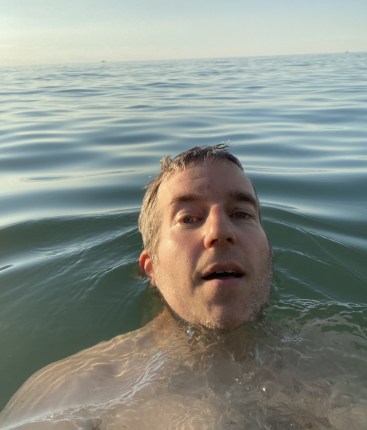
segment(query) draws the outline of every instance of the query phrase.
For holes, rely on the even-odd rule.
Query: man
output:
[[[161,173],[148,186],[139,221],[145,248],[140,257],[140,267],[158,289],[173,312],[191,324],[199,324],[212,329],[230,330],[254,318],[268,301],[272,277],[272,258],[271,247],[262,226],[260,206],[255,189],[245,174],[239,160],[227,151],[226,144],[209,147],[196,147],[179,155],[172,161],[168,156],[162,160]]]
[[[282,339],[275,330],[270,330],[264,324],[243,324],[254,320],[269,300],[272,277],[272,253],[271,246],[263,229],[259,202],[254,188],[244,172],[238,159],[228,152],[228,147],[222,144],[209,147],[196,147],[179,155],[172,160],[168,156],[161,161],[161,173],[148,185],[139,220],[144,246],[139,261],[141,269],[160,293],[167,305],[167,310],[141,330],[113,339],[46,367],[31,377],[11,400],[0,416],[0,428],[21,430],[66,429],[110,430],[115,429],[157,429],[172,428],[183,429],[264,428],[294,429],[307,428],[320,429],[344,427],[332,427],[327,416],[329,392],[327,382],[311,387],[307,386],[287,368],[274,367]],[[338,414],[333,421],[340,422]]]

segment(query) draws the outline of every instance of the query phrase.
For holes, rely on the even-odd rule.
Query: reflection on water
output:
[[[115,347],[108,343],[75,357],[70,366],[84,366],[86,380],[92,368],[101,375],[85,403],[76,390],[51,419],[66,428],[145,428],[149,421],[158,428],[262,428],[333,428],[345,430],[352,421],[357,429],[363,428],[366,393],[367,274],[366,270],[367,228],[366,179],[367,53],[303,56],[23,67],[0,69],[0,315],[0,410],[34,371],[120,334]],[[229,140],[256,187],[262,204],[265,227],[274,246],[275,273],[272,300],[265,320],[243,328],[236,337],[202,338],[195,330],[189,341],[184,329],[162,330],[158,339],[152,325],[130,336],[125,334],[141,328],[158,315],[163,307],[145,283],[135,277],[136,262],[142,246],[136,223],[143,194],[142,187],[158,169],[161,156],[176,154],[195,145],[212,144]],[[51,399],[56,386],[68,383],[63,377],[40,388],[43,399]],[[33,428],[52,428],[49,420]],[[109,349],[104,358],[97,353],[104,348]],[[30,405],[33,396],[25,396],[25,404]]]
[[[40,429],[44,428],[97,430],[165,428],[170,429],[309,429],[362,429],[367,423],[367,388],[363,380],[367,355],[367,334],[351,321],[356,312],[360,318],[367,318],[366,308],[336,305],[327,307],[328,318],[307,319],[307,312],[323,313],[322,305],[308,302],[290,310],[294,315],[291,324],[269,309],[269,317],[224,334],[204,332],[199,329],[186,327],[176,322],[166,310],[145,328],[98,345],[63,361],[51,365],[34,376],[13,399],[3,413],[3,424],[18,429]]]

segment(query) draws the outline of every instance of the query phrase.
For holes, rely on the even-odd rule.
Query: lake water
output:
[[[265,226],[274,247],[275,273],[270,307],[265,311],[267,324],[275,324],[292,334],[302,332],[303,340],[312,326],[312,340],[330,331],[337,346],[328,359],[358,387],[358,399],[365,398],[367,391],[367,131],[367,53],[149,62],[127,62],[0,68],[0,410],[28,377],[43,366],[113,337],[142,327],[160,312],[159,300],[146,284],[136,277],[137,260],[142,247],[137,221],[143,195],[142,188],[158,170],[160,159],[198,145],[209,145],[229,141],[257,189],[262,206]],[[314,349],[305,363],[323,366],[322,352]]]

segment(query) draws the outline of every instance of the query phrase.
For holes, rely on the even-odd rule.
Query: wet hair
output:
[[[153,260],[156,261],[156,257],[159,239],[162,216],[160,216],[157,199],[159,187],[164,179],[176,172],[180,172],[193,165],[204,164],[208,161],[211,162],[218,160],[227,160],[233,163],[243,171],[244,170],[238,158],[233,155],[228,151],[230,145],[224,143],[211,146],[197,146],[179,154],[172,160],[169,155],[160,160],[161,172],[150,182],[143,188],[147,190],[144,197],[141,212],[139,218],[139,230],[142,235],[144,247],[150,254]],[[255,188],[253,187],[256,199],[259,218],[262,225],[262,219],[260,206]]]

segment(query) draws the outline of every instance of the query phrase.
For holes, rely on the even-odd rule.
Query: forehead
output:
[[[244,192],[252,196],[256,200],[255,193],[251,182],[240,168],[230,161],[224,160],[216,160],[214,161],[190,166],[180,172],[176,172],[167,177],[162,183],[158,192],[158,200],[161,207],[162,208],[169,204],[178,196],[186,194],[196,194],[208,199],[215,198],[225,199],[230,194],[237,192]]]

